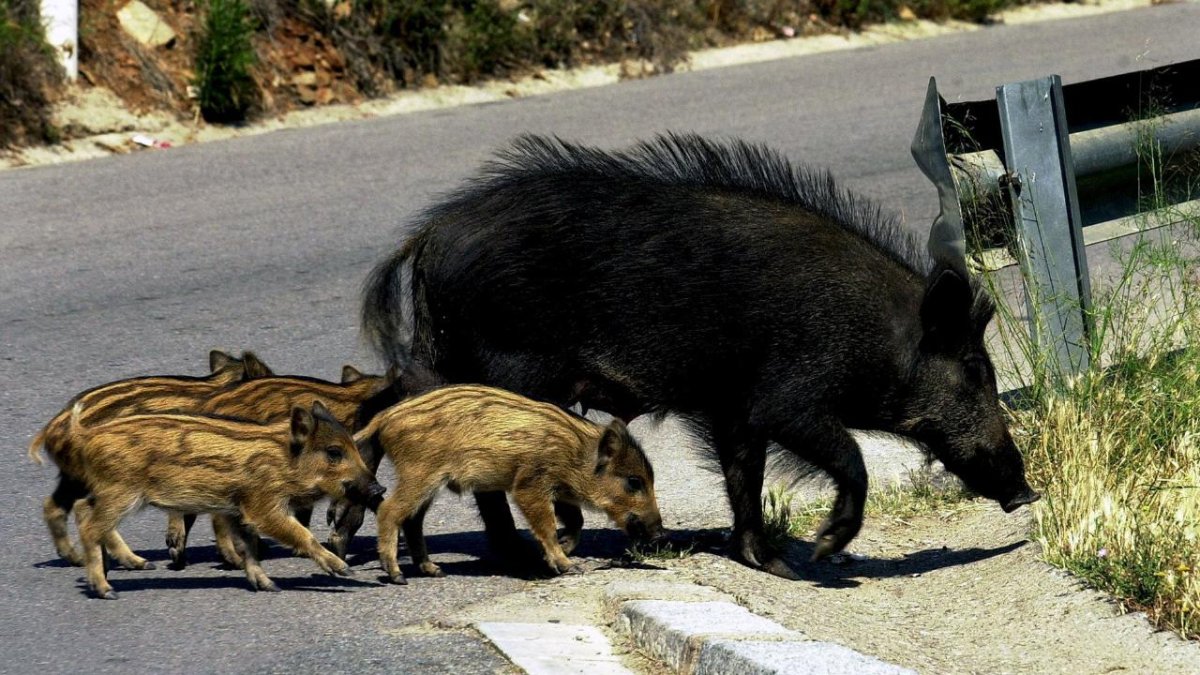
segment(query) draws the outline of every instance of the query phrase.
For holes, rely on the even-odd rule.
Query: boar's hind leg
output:
[[[245,528],[238,525],[232,518],[218,514],[212,514],[212,523],[216,545],[220,555],[228,565],[236,569],[245,569],[246,564],[244,555],[247,549],[253,549],[256,561],[262,559],[261,543],[260,538],[254,533]],[[260,590],[272,590],[257,587]]]
[[[135,494],[110,491],[106,493],[94,493],[89,500],[88,508],[80,509],[79,531],[84,553],[88,584],[97,597],[105,599],[116,599],[117,595],[107,581],[104,568],[102,543],[106,541],[124,515],[136,505],[137,498]]]
[[[423,533],[423,522],[432,500],[427,500],[415,513],[404,521],[403,525],[404,535],[413,564],[418,568],[423,575],[433,577],[443,577],[444,573],[439,566],[429,560],[428,551]]]
[[[44,502],[44,518],[53,539],[56,550],[60,557],[75,566],[81,566],[85,563],[82,553],[71,543],[68,531],[68,517],[76,501],[87,496],[88,490],[84,484],[65,475],[60,474],[59,481],[53,493]]]
[[[168,518],[166,544],[171,562],[168,567],[173,570],[183,570],[187,567],[186,550],[188,537],[197,516],[193,514],[181,514],[177,512],[168,512]]]
[[[764,534],[761,493],[764,479],[767,441],[744,431],[714,427],[710,433],[710,438],[718,455],[725,478],[727,492],[734,517],[733,537],[731,541],[732,555],[740,562],[784,578],[799,579],[798,575],[786,564],[768,544]]]
[[[837,485],[837,497],[829,515],[817,532],[816,544],[812,557],[815,561],[842,550],[858,533],[862,524],[868,481],[866,467],[858,444],[842,424],[832,418],[791,425],[786,431],[773,437],[775,441],[804,460],[827,473]]]
[[[377,512],[378,537],[377,544],[380,563],[390,582],[403,585],[408,583],[397,561],[399,531],[403,522],[408,527],[408,522],[418,514],[422,516],[441,485],[421,486],[413,477],[405,476],[403,467],[397,467],[396,488],[394,492],[384,499]],[[424,543],[422,535],[420,544],[422,556],[427,558],[423,549]],[[408,541],[410,549],[414,542]]]
[[[554,501],[554,508],[555,514],[563,526],[558,535],[558,541],[565,555],[570,556],[580,541],[584,520],[581,508],[578,505],[560,501]]]

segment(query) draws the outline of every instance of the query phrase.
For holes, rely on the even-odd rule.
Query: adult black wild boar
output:
[[[365,287],[363,327],[377,350],[393,363],[421,362],[449,381],[486,383],[565,406],[577,402],[609,411],[626,420],[646,412],[677,413],[717,451],[734,515],[733,555],[744,563],[784,576],[794,575],[763,538],[760,496],[767,444],[772,441],[830,476],[837,483],[837,500],[817,536],[814,560],[839,551],[858,533],[868,484],[862,455],[847,427],[895,432],[918,441],[972,489],[1011,510],[1039,498],[1025,481],[1023,461],[1007,430],[983,336],[994,309],[991,300],[966,274],[962,260],[936,260],[876,208],[837,187],[827,174],[796,167],[770,149],[737,141],[717,142],[690,135],[667,135],[624,152],[608,152],[538,137],[521,138],[481,175],[425,214],[409,242],[376,269]],[[492,494],[476,496],[493,542],[513,528],[506,505]]]

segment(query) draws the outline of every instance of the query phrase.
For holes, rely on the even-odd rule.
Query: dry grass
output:
[[[1200,315],[1197,311],[1197,260],[1185,256],[1190,246],[1180,239],[1154,244],[1143,241],[1127,257],[1124,279],[1095,305],[1096,345],[1100,363],[1071,383],[1036,386],[1027,409],[1014,412],[1014,433],[1027,461],[1032,483],[1043,491],[1044,500],[1035,506],[1036,536],[1048,561],[1068,570],[1135,609],[1144,610],[1156,624],[1190,637],[1200,637],[1200,545],[1200,352]]]

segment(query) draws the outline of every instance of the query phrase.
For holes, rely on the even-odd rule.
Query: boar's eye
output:
[[[344,452],[341,448],[334,446],[330,446],[325,449],[328,459],[332,463],[338,463],[344,459]]]
[[[644,490],[645,486],[644,482],[639,476],[628,476],[626,479],[626,490],[631,493],[636,493]]]

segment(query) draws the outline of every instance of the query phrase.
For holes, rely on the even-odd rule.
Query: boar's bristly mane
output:
[[[523,135],[485,167],[481,176],[434,211],[453,210],[460,199],[470,198],[526,180],[555,176],[567,181],[576,178],[624,181],[747,196],[794,205],[829,219],[859,235],[922,278],[933,268],[924,246],[874,203],[840,188],[829,171],[812,169],[793,163],[775,149],[737,139],[715,140],[692,134],[667,133],[623,151],[608,151],[567,142],[555,137]]]

